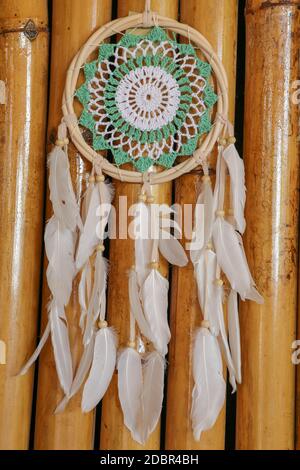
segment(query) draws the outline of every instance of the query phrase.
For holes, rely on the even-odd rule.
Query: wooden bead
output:
[[[221,279],[217,279],[215,283],[216,283],[216,285],[221,287],[221,285],[222,287],[224,283]]]
[[[227,139],[225,138],[220,138],[219,141],[219,145],[224,146],[226,146],[227,142]]]
[[[57,139],[55,143],[56,146],[62,147],[69,144],[69,139],[67,138],[65,139]]]
[[[227,140],[229,144],[235,144],[236,142],[236,138],[233,136],[232,136],[227,139]]]
[[[94,176],[90,176],[88,181],[90,182],[88,183],[94,183],[95,181],[95,177]]]
[[[140,194],[138,198],[139,202],[146,202],[147,198],[148,197],[144,194]]]
[[[105,180],[105,176],[103,175],[97,175],[96,178],[96,182],[104,182]]]
[[[98,327],[101,329],[107,328],[108,326],[108,325],[107,321],[103,320],[105,321],[99,321],[98,323]]]
[[[221,210],[220,210],[216,212],[216,216],[219,217],[224,217],[225,215],[225,211]]]
[[[203,320],[201,323],[201,327],[204,328],[209,329],[210,327],[210,322],[207,320]]]
[[[154,261],[152,262],[151,262],[149,266],[150,266],[150,269],[154,269],[158,270],[159,266],[159,263]]]
[[[153,196],[149,196],[146,201],[148,204],[151,204],[155,202],[155,198]]]
[[[205,175],[202,177],[202,181],[205,183],[206,182],[210,183],[211,181],[211,179],[209,175]]]
[[[134,349],[135,349],[136,345],[137,344],[133,341],[129,341],[127,344],[128,347]]]
[[[103,244],[99,244],[96,248],[97,253],[99,251],[104,252],[105,250],[105,248]]]

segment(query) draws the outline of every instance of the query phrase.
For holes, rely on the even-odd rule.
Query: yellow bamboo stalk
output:
[[[296,351],[294,348],[294,353],[296,356],[297,373],[296,375],[297,379],[296,386],[296,446],[296,450],[300,450],[300,365],[299,361],[300,357],[300,343],[299,345],[300,337],[300,299],[299,295],[300,289],[300,280],[298,275],[298,332],[297,336]],[[299,268],[300,264],[298,267],[298,272],[299,274]]]
[[[295,399],[295,368],[292,363],[292,343],[295,338],[297,281],[297,242],[299,199],[299,160],[297,137],[299,131],[297,107],[291,101],[291,84],[296,80],[299,67],[299,44],[297,40],[299,29],[299,2],[263,1],[253,0],[247,2],[246,11],[247,36],[246,51],[245,148],[244,153],[248,192],[248,201],[246,211],[248,226],[246,234],[245,247],[252,271],[265,300],[264,305],[259,306],[251,302],[241,303],[241,323],[243,362],[243,385],[239,388],[237,414],[237,448],[256,450],[294,449]]]
[[[200,325],[201,314],[197,296],[197,291],[192,263],[184,268],[174,268],[172,278],[171,323],[172,338],[170,347],[168,381],[166,444],[166,449],[178,450],[182,449],[223,450],[225,442],[225,407],[220,415],[216,424],[213,429],[202,434],[200,443],[195,441],[192,433],[190,415],[193,384],[192,371],[192,353],[193,347],[192,340],[196,327]],[[205,0],[181,1],[181,21],[186,23],[199,30],[210,42],[222,60],[228,75],[229,87],[230,119],[234,120],[235,98],[236,56],[237,22],[238,2],[234,0],[214,0],[209,3],[209,9]],[[175,199],[178,204],[195,204],[201,182],[201,175],[194,172],[181,177],[176,183]],[[214,161],[211,165],[214,169]]]
[[[88,38],[97,28],[111,19],[111,0],[85,0],[53,0],[53,7],[50,101],[48,131],[49,141],[53,141],[62,115],[61,109],[62,97],[67,69],[73,57]],[[94,412],[83,414],[80,408],[81,394],[79,393],[69,404],[64,413],[57,415],[52,414],[62,397],[62,393],[57,379],[53,355],[50,342],[49,341],[40,357],[35,438],[35,449],[42,450],[70,449],[79,450],[93,449],[94,423]],[[78,363],[82,349],[82,338],[78,323],[80,312],[77,296],[77,289],[75,285],[67,313],[70,329],[71,346],[74,353],[73,361],[75,368]],[[70,144],[69,151],[72,179],[80,197],[84,189],[83,180],[88,167],[78,154],[74,146]],[[44,280],[43,299],[43,324],[45,325],[47,318],[46,306],[49,296],[49,291]],[[47,210],[49,216],[51,210],[49,200]]]
[[[0,366],[0,449],[23,450],[28,448],[31,414],[33,383],[33,369],[24,378],[17,375],[29,351],[34,349],[36,341],[41,261],[44,172],[45,165],[44,150],[47,102],[48,40],[48,16],[46,0],[36,1],[28,0],[20,2],[15,0],[2,0],[0,11],[0,80],[2,81],[0,107],[0,218],[1,222],[0,239],[0,301],[1,305],[0,326],[0,340],[6,343],[6,363]],[[25,27],[30,19],[37,36],[31,40],[26,35]]]
[[[108,312],[110,324],[116,327],[119,336],[120,344],[124,345],[128,340],[129,316],[128,283],[127,272],[134,262],[133,241],[129,239],[125,240],[111,240],[110,249],[110,271],[108,295]],[[125,449],[136,450],[144,448],[132,440],[130,433],[124,425],[122,412],[118,398],[117,383],[117,375],[116,373],[103,401],[102,410],[101,430],[100,449]],[[140,189],[139,185],[127,184],[115,182],[116,194],[115,198],[117,211],[119,196],[127,196],[128,207],[137,202]],[[151,9],[165,16],[177,19],[178,9],[178,0],[168,0],[162,1],[157,0],[151,2]],[[131,12],[140,12],[144,10],[145,0],[127,0],[118,3],[118,17],[126,16]],[[154,188],[156,203],[171,203],[172,183],[167,183]],[[155,450],[160,448],[160,425],[146,443],[145,448]],[[166,275],[169,267],[162,260],[161,265],[161,272]]]

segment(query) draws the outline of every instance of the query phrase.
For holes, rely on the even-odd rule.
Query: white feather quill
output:
[[[72,284],[75,273],[74,258],[74,236],[71,231],[64,226],[54,215],[53,215],[46,225],[45,234],[45,247],[46,253],[49,263],[46,273],[48,285],[53,296],[60,305],[66,305],[68,304],[72,289]]]
[[[86,320],[86,324],[84,333],[83,340],[84,345],[86,346],[92,337],[94,325],[100,315],[104,319],[105,315],[106,303],[106,296],[107,274],[107,268],[108,264],[106,259],[102,256],[102,252],[98,250],[95,261],[94,281],[89,303],[87,313]]]
[[[81,330],[83,330],[85,321],[87,315],[87,311],[91,295],[92,284],[91,271],[91,264],[89,259],[85,265],[82,271],[80,280],[78,288],[78,298],[81,309],[81,313],[79,323]]]
[[[85,348],[76,372],[71,388],[69,396],[65,396],[55,410],[55,415],[64,411],[70,399],[78,392],[84,381],[92,363],[94,351],[95,335],[94,333],[91,340]]]
[[[61,147],[55,146],[48,158],[49,174],[49,179],[50,199],[52,203],[53,209],[55,215],[65,227],[74,232],[77,225],[82,229],[82,223],[80,218],[79,209],[75,196],[70,175],[69,163],[68,158],[65,152]]]
[[[131,348],[125,348],[120,354],[118,361],[118,393],[124,417],[124,421],[126,426],[134,436],[137,433],[138,419],[141,412],[141,400],[143,388],[143,379],[142,362],[140,354],[135,350]]]
[[[253,284],[253,280],[250,273],[243,251],[241,248],[238,236],[233,227],[233,226],[222,217],[218,217],[214,223],[213,232],[213,238],[219,264],[229,281],[233,290],[237,291],[243,300],[248,299],[262,304],[263,300]]]
[[[222,156],[225,161],[229,171],[230,176],[231,194],[231,205],[234,213],[234,217],[237,230],[242,234],[244,233],[246,227],[246,223],[244,215],[244,211],[246,199],[245,176],[244,164],[237,151],[235,145],[231,144],[223,151]]]
[[[137,432],[133,434],[133,438],[138,442],[143,445],[145,444],[151,434],[155,429],[158,423],[161,413],[163,400],[164,384],[164,377],[165,363],[163,358],[158,352],[154,351],[146,355],[143,361],[143,390],[141,400],[141,408],[139,416],[140,420],[138,426]]]
[[[240,330],[238,310],[238,306],[237,293],[233,290],[231,290],[228,300],[228,322],[229,340],[232,358],[233,363],[236,375],[236,380],[239,384],[242,382],[241,363],[241,349]]]
[[[111,381],[113,373],[115,369],[116,361],[117,339],[115,332],[112,328],[101,328],[96,334],[93,359],[90,372],[84,387],[81,406],[83,412],[89,412],[98,404],[103,397]]]
[[[93,187],[90,197],[90,201],[84,225],[83,230],[80,236],[76,256],[76,268],[80,270],[94,251],[99,242],[103,240],[105,228],[108,222],[113,194],[113,190],[112,185],[100,182]]]
[[[134,210],[134,218],[133,225],[134,229],[135,247],[135,268],[137,275],[137,279],[139,287],[141,287],[150,272],[149,266],[151,262],[151,258],[152,242],[150,238],[150,214],[149,207],[145,204],[141,202],[135,205]]]
[[[198,198],[196,205],[194,217],[194,228],[190,253],[191,260],[194,264],[198,261],[203,250],[207,245],[211,239],[212,235],[212,228],[214,217],[214,205],[213,194],[210,180],[206,177],[203,182],[201,191]],[[203,207],[203,211],[199,210]],[[203,216],[203,219],[200,217]]]
[[[196,333],[193,356],[193,375],[195,384],[193,389],[192,406],[191,414],[194,437],[196,441],[200,441],[201,433],[213,427],[224,404],[226,393],[226,385],[222,373],[222,360],[217,339],[205,328],[200,328]]]
[[[222,286],[216,286],[216,312],[218,317],[220,334],[218,338],[223,354],[227,367],[229,374],[229,380],[233,390],[233,394],[236,390],[236,373],[232,358],[231,353],[228,342],[228,338],[226,329],[225,324],[223,308],[223,295],[224,295]]]
[[[50,334],[51,329],[50,327],[50,323],[49,320],[42,336],[36,349],[30,358],[20,371],[19,375],[25,375],[28,371],[29,369],[34,363],[37,359],[47,340]]]
[[[194,265],[196,281],[198,290],[198,296],[199,302],[203,316],[209,321],[210,326],[210,330],[213,335],[218,336],[219,332],[219,322],[217,314],[216,278],[217,262],[216,254],[211,249],[205,249],[200,255],[198,262]]]
[[[69,396],[73,378],[73,373],[72,360],[68,333],[67,322],[64,309],[57,304],[55,300],[52,300],[49,304],[49,318],[51,330],[51,336],[57,373],[61,387],[66,395]]]
[[[88,212],[93,191],[93,190],[95,186],[95,183],[92,179],[92,181],[90,181],[83,197],[82,203],[81,214],[83,224],[85,223]]]
[[[131,269],[129,276],[129,295],[130,309],[135,319],[142,334],[151,341],[153,340],[151,329],[147,319],[144,314],[139,293],[137,277],[135,270]]]
[[[167,347],[171,337],[171,335],[168,323],[168,291],[169,283],[156,269],[152,269],[144,283],[141,290],[141,297],[146,319],[150,327],[155,348],[164,356],[167,354],[168,347]]]

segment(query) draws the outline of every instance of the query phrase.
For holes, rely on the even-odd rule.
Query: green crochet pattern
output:
[[[211,66],[199,59],[192,44],[178,44],[175,39],[170,39],[164,30],[155,26],[146,36],[126,33],[117,44],[102,44],[99,48],[98,59],[84,65],[85,82],[76,92],[76,96],[83,106],[83,110],[79,120],[80,125],[88,129],[92,135],[92,146],[95,151],[111,150],[114,157],[115,164],[120,166],[131,161],[138,171],[143,173],[155,164],[170,169],[178,156],[190,156],[195,152],[201,136],[209,132],[211,128],[210,110],[217,101],[217,96],[209,82]]]

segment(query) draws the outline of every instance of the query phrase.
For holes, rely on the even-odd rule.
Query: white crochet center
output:
[[[179,87],[175,79],[168,73],[159,67],[149,66],[144,66],[138,69],[133,70],[121,81],[118,87],[116,95],[116,102],[119,110],[123,118],[133,126],[143,131],[149,131],[159,129],[173,120],[176,115],[180,101],[180,92]]]

